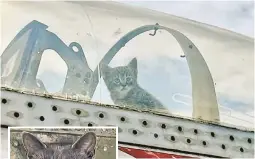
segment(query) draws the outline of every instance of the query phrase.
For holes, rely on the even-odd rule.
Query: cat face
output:
[[[27,152],[27,158],[30,159],[91,159],[94,157],[95,151],[96,140],[96,136],[94,133],[90,132],[85,134],[72,145],[71,148],[59,149],[54,150],[48,147],[44,144],[38,139],[30,133],[24,132],[22,136],[23,145]]]
[[[107,65],[103,64],[101,66],[101,70],[103,78],[108,89],[113,96],[117,99],[121,99],[125,98],[129,91],[137,85],[137,59],[135,58],[131,60],[131,61],[127,66],[123,66],[112,68]]]

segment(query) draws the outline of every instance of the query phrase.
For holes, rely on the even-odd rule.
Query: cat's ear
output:
[[[100,65],[101,74],[104,76],[105,76],[109,74],[111,70],[111,67],[104,63],[103,63],[101,64]]]
[[[138,73],[137,68],[137,60],[138,59],[134,58],[129,62],[128,67],[132,68],[135,72],[136,76],[137,75],[137,71]]]
[[[72,149],[80,150],[86,152],[88,154],[94,154],[95,150],[96,142],[96,137],[95,133],[91,132],[89,132],[85,134],[80,138],[72,145]]]
[[[137,70],[137,60],[138,59],[134,58],[129,62],[128,66],[134,69],[135,70]]]
[[[23,132],[22,137],[22,141],[25,149],[27,150],[28,154],[32,154],[38,151],[39,150],[41,150],[46,149],[46,145],[44,144],[37,138],[33,135],[27,132]]]

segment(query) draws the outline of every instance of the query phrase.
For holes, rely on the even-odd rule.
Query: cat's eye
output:
[[[120,82],[120,80],[118,78],[113,81],[117,84],[121,83]]]
[[[89,78],[91,77],[91,73],[89,71],[87,74],[86,72],[86,77]]]
[[[132,79],[131,77],[127,77],[126,79],[127,83],[129,83],[133,80]]]

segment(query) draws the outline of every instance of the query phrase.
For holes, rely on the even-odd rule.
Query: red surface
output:
[[[119,147],[119,150],[128,154],[136,158],[192,158],[194,157],[186,156],[178,155],[165,153],[150,151],[138,149],[122,147]]]

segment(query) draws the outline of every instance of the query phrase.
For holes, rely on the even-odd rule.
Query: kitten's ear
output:
[[[104,76],[108,74],[111,70],[111,67],[104,63],[100,64],[101,75],[102,74]]]
[[[137,60],[138,59],[134,58],[129,62],[128,67],[132,68],[132,70],[134,70],[136,77],[138,72],[137,67]]]
[[[22,135],[22,140],[24,147],[30,155],[31,154],[32,154],[39,150],[42,150],[46,148],[46,145],[44,144],[37,138],[33,135],[27,132],[24,132]]]
[[[134,58],[129,62],[128,66],[133,69],[136,70],[137,70],[137,60],[138,59]]]
[[[95,133],[91,132],[89,132],[85,134],[72,145],[72,149],[76,149],[86,152],[87,154],[90,153],[94,153],[96,144],[96,137]]]

